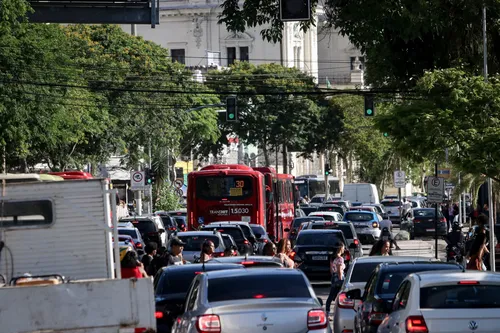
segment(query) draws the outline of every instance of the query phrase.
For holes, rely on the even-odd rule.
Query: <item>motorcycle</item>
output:
[[[464,259],[462,247],[458,244],[456,245],[448,245],[446,249],[446,258],[447,262],[452,262],[457,263],[462,265]]]

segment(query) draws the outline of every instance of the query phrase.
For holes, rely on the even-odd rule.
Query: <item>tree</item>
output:
[[[307,145],[307,139],[319,115],[319,110],[315,99],[309,96],[294,94],[300,92],[310,92],[316,89],[313,77],[306,74],[295,68],[289,68],[275,64],[269,64],[256,66],[246,62],[237,62],[228,69],[223,71],[213,71],[207,76],[206,85],[226,97],[228,93],[234,93],[238,97],[239,122],[232,124],[230,129],[246,142],[257,145],[262,149],[266,165],[270,166],[269,147],[282,146],[287,149],[300,150]]]
[[[391,109],[387,114],[382,115],[376,119],[378,128],[389,133],[398,152],[409,159],[419,162],[426,158],[438,162],[444,160],[444,150],[448,148],[451,163],[463,172],[473,174],[484,174],[498,181],[500,177],[500,166],[497,161],[500,157],[500,118],[497,111],[500,107],[500,80],[496,77],[492,77],[489,82],[484,82],[484,77],[468,75],[463,69],[446,69],[427,73],[417,83],[415,91],[422,98],[415,100],[405,100]]]
[[[499,54],[500,46],[500,2],[494,0],[478,1],[452,1],[448,0],[418,1],[409,0],[397,1],[385,0],[377,1],[355,0],[328,0],[321,4],[325,16],[320,19],[325,24],[324,29],[333,28],[343,35],[349,37],[350,41],[366,55],[367,63],[367,81],[375,86],[387,86],[404,87],[413,86],[418,78],[422,76],[425,70],[462,66],[472,73],[480,73],[482,66],[482,37],[481,10],[484,2],[488,9],[487,26],[488,24],[489,66],[492,72],[498,72],[500,64]],[[223,9],[219,22],[226,24],[231,31],[244,31],[247,27],[264,26],[261,33],[264,38],[274,42],[281,40],[284,24],[279,19],[278,2],[255,0],[246,0],[242,7],[237,0],[225,0],[222,5]],[[302,29],[307,30],[315,22],[314,14],[310,22],[301,22]],[[311,0],[313,14],[319,1]]]

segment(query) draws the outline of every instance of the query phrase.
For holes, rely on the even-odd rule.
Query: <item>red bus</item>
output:
[[[278,174],[274,168],[268,167],[257,167],[253,169],[264,174],[266,187],[266,204],[267,232],[277,240],[288,237],[294,217],[295,209],[294,186],[293,188],[294,176],[287,174]]]
[[[261,225],[266,229],[265,200],[265,184],[263,174],[245,165],[209,165],[198,171],[189,173],[188,178],[187,201],[188,230],[196,230],[200,225],[218,221],[241,221]]]
[[[48,174],[53,175],[59,176],[65,179],[71,180],[78,179],[90,179],[94,178],[91,173],[80,171],[65,171],[61,172],[48,172]]]

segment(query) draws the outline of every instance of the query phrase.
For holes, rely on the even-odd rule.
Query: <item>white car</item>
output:
[[[336,333],[354,332],[355,305],[355,301],[347,298],[346,293],[351,290],[359,289],[363,292],[366,284],[373,271],[380,263],[391,262],[417,262],[425,260],[434,260],[431,259],[413,256],[372,256],[357,258],[350,264],[343,284],[338,296],[332,305],[332,309],[334,314],[333,323],[333,332]]]
[[[325,211],[317,211],[309,214],[309,217],[313,216],[322,217],[323,217],[324,220],[329,221],[338,221],[336,222],[342,221],[343,215],[337,212]]]
[[[188,231],[186,232],[179,232],[173,235],[178,238],[185,243],[183,251],[183,258],[188,261],[192,262],[200,258],[202,244],[203,244],[205,240],[209,240],[213,242],[215,247],[214,257],[223,256],[224,254],[225,247],[223,239],[220,232],[214,231]],[[170,242],[166,249],[170,250]]]
[[[414,273],[407,276],[400,286],[394,298],[392,311],[382,322],[378,328],[378,333],[436,332],[469,333],[473,332],[482,333],[493,333],[499,332],[500,324],[500,274],[488,272],[472,272],[428,271],[430,272]]]

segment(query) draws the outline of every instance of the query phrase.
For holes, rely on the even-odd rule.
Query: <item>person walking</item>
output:
[[[142,257],[141,262],[143,265],[145,271],[150,275],[153,275],[157,272],[152,272],[152,263],[157,253],[157,244],[154,242],[148,242],[150,243],[146,244],[145,249],[146,254]]]
[[[144,269],[142,263],[137,259],[137,255],[134,250],[130,250],[125,252],[123,257],[120,262],[120,264],[122,279],[133,278],[140,278],[148,276]]]
[[[281,261],[285,268],[295,268],[295,264],[293,260],[289,257],[289,255],[292,251],[291,244],[290,240],[282,238],[278,243],[277,248],[277,255],[276,255]]]
[[[125,202],[126,201],[120,200],[119,203],[116,208],[117,220],[120,220],[121,218],[128,217],[129,215],[129,213],[128,208]]]
[[[486,245],[486,233],[480,233],[476,235],[476,236],[470,250],[470,255],[469,260],[466,266],[466,269],[471,270],[483,271],[487,268],[484,266],[483,257],[487,250]]]
[[[326,302],[326,308],[327,316],[330,316],[330,310],[332,301],[335,300],[340,290],[344,280],[344,272],[346,267],[345,265],[343,256],[345,252],[345,245],[341,242],[334,256],[330,260],[330,272],[332,276],[331,279],[331,285],[329,295]]]
[[[211,259],[213,258],[213,254],[215,251],[215,246],[213,242],[209,240],[205,240],[202,245],[200,256],[200,263],[205,263]]]

